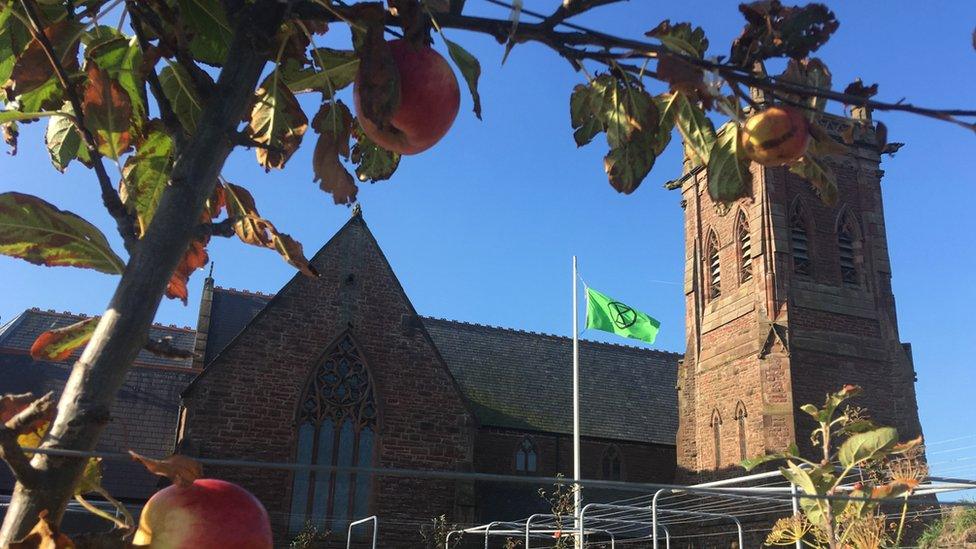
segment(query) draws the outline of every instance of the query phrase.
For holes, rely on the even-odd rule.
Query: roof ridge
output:
[[[61,318],[68,317],[80,319],[87,319],[98,315],[91,315],[83,313],[78,313],[70,311],[58,311],[54,309],[41,309],[37,307],[32,307],[25,310],[9,322],[12,323],[17,319],[29,313],[38,313],[44,315],[52,315]],[[166,324],[155,322],[150,327],[165,330],[175,330],[183,332],[195,332],[195,329],[189,326],[180,326],[173,324]],[[8,325],[4,323],[4,328]]]
[[[548,333],[522,329],[451,319],[440,317],[420,315],[423,320],[431,320],[456,324],[509,332],[555,339],[571,341],[572,337]],[[594,345],[637,350],[667,355],[672,355],[681,356],[681,353],[657,349],[619,343],[604,342],[588,339],[581,339],[580,342]]]
[[[214,291],[218,290],[238,295],[266,298],[273,298],[275,294],[252,290],[223,287],[216,285],[214,287]]]

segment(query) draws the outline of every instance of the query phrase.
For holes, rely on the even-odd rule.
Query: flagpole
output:
[[[579,347],[578,336],[579,332],[578,325],[578,287],[577,258],[573,255],[573,295],[572,299],[573,313],[573,440],[574,462],[574,513],[576,532],[580,532],[581,488],[579,482],[581,478],[580,451],[580,421],[579,398]],[[582,539],[577,535],[575,543],[575,547],[582,547]]]

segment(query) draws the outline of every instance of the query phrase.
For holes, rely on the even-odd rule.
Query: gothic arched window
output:
[[[619,450],[616,446],[611,445],[607,448],[602,457],[601,462],[601,479],[608,480],[618,481],[622,480],[622,459]]]
[[[526,436],[521,439],[516,449],[515,456],[515,468],[518,473],[532,473],[537,471],[538,461],[538,453],[535,444],[530,437]]]
[[[862,246],[857,221],[850,212],[846,211],[839,219],[837,230],[839,258],[842,282],[846,284],[859,284],[859,265],[861,257]]]
[[[349,334],[342,336],[316,369],[303,394],[297,418],[298,440],[296,462],[302,464],[332,465],[342,467],[371,467],[376,443],[377,417],[376,402],[366,364]],[[290,528],[292,532],[300,531],[307,520],[322,528],[342,532],[350,519],[368,515],[371,476],[347,471],[306,471],[296,471],[293,483]]]
[[[716,409],[713,411],[710,426],[713,432],[714,458],[714,467],[716,470],[721,468],[722,464],[721,449],[721,434],[720,429],[722,421],[719,411]]]
[[[789,222],[790,226],[791,249],[793,266],[794,272],[804,275],[810,275],[812,271],[809,254],[809,245],[807,224],[800,201],[796,200],[791,209]]]
[[[745,421],[747,416],[747,412],[744,404],[741,400],[737,402],[734,419],[736,419],[738,431],[739,455],[740,461],[748,458],[747,457],[746,428]]]
[[[721,270],[719,252],[719,245],[717,236],[714,231],[710,231],[707,242],[705,255],[706,261],[707,284],[708,290],[708,299],[714,299],[720,297],[721,293]]]
[[[745,212],[740,210],[736,224],[736,234],[738,247],[739,265],[739,273],[740,283],[744,283],[752,279],[753,274],[752,261],[753,256],[751,244],[751,236]]]

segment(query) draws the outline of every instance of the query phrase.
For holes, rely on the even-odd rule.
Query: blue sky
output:
[[[659,318],[663,325],[656,347],[681,352],[684,346],[684,306],[681,288],[683,253],[682,213],[677,192],[664,191],[662,184],[680,174],[680,148],[672,144],[639,190],[627,197],[613,191],[602,172],[603,141],[577,150],[569,126],[568,95],[582,77],[548,49],[530,44],[517,46],[502,67],[502,49],[489,37],[448,30],[448,35],[481,59],[484,121],[474,118],[466,94],[456,124],[441,144],[419,156],[405,158],[393,180],[363,187],[360,194],[364,215],[421,314],[570,335],[570,257],[577,253],[586,282]],[[976,295],[971,276],[976,267],[970,238],[976,231],[972,205],[976,190],[971,160],[976,150],[976,137],[961,128],[911,115],[877,113],[888,126],[891,140],[908,143],[895,158],[884,159],[883,193],[901,337],[914,345],[922,421],[938,471],[976,477],[972,366],[976,343],[969,323]],[[970,39],[976,19],[976,2],[932,2],[922,11],[917,2],[829,2],[842,24],[831,42],[817,53],[833,70],[835,87],[857,78],[880,83],[879,99],[943,107],[976,108],[976,55]],[[235,152],[223,175],[252,191],[262,214],[303,242],[310,256],[348,219],[349,209],[333,205],[311,180],[312,134],[284,171],[263,174],[250,150]],[[63,177],[53,169],[42,147],[42,125],[22,128],[20,154],[0,157],[0,192],[14,190],[35,194],[96,223],[121,251],[111,220],[101,207],[93,174],[74,164]],[[87,313],[99,313],[111,295],[116,279],[93,272],[39,267],[0,256],[4,298],[0,303],[0,323],[31,306]],[[638,37],[665,18],[702,25],[711,41],[710,54],[724,54],[744,23],[733,1],[651,3],[638,0],[596,10],[577,22],[615,34]],[[221,238],[209,247],[218,285],[274,292],[295,272],[273,253]],[[203,274],[192,279],[190,307],[168,300],[161,306],[157,321],[192,326]],[[469,12],[504,18],[508,13],[481,0],[467,0]],[[338,24],[321,44],[348,48],[348,35]],[[555,1],[526,0],[525,7],[547,12]]]

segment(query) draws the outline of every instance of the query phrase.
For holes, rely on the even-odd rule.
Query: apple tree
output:
[[[605,138],[604,167],[610,184],[619,192],[631,193],[642,183],[677,131],[689,163],[707,168],[709,192],[719,201],[730,202],[749,190],[749,161],[784,165],[810,182],[827,202],[834,200],[837,188],[824,157],[839,153],[869,122],[851,119],[841,140],[833,139],[818,122],[828,100],[863,109],[907,111],[972,128],[975,111],[932,109],[872,99],[878,87],[857,82],[835,91],[827,64],[812,56],[839,26],[834,14],[824,5],[784,6],[777,0],[740,5],[746,25],[727,53],[716,57],[703,30],[688,22],[650,21],[644,37],[619,37],[579,25],[588,10],[617,0],[563,0],[547,15],[524,8],[522,0],[485,0],[511,8],[511,18],[495,19],[465,14],[463,0],[394,0],[346,4],[341,0],[0,0],[0,125],[4,141],[15,152],[20,124],[45,124],[44,146],[55,170],[90,168],[100,198],[123,242],[124,250],[114,250],[96,226],[59,206],[20,192],[0,193],[0,253],[41,265],[93,269],[119,279],[102,316],[40,336],[31,352],[37,358],[62,359],[84,346],[55,410],[52,397],[7,399],[0,431],[0,453],[18,481],[0,533],[0,546],[24,536],[43,513],[56,526],[86,467],[85,458],[39,453],[28,459],[15,440],[39,421],[52,419],[40,445],[47,450],[92,451],[109,416],[110,407],[135,356],[143,347],[162,354],[175,352],[165,342],[149,340],[148,331],[162,298],[187,300],[187,279],[208,262],[207,245],[212,237],[228,237],[272,250],[306,276],[316,276],[299,243],[262,215],[248,190],[220,176],[231,150],[249,147],[264,170],[282,169],[307,137],[315,139],[311,176],[336,204],[354,204],[359,183],[391,178],[403,155],[422,153],[449,131],[464,91],[471,94],[475,115],[481,116],[478,60],[453,39],[457,30],[491,35],[508,51],[525,41],[543,43],[580,73],[580,84],[568,91],[569,126],[578,147]],[[321,47],[315,42],[334,25],[348,25],[353,39],[346,50]],[[784,74],[767,75],[763,62],[774,57],[789,59]],[[311,93],[320,99],[316,112],[305,112],[296,96]],[[879,151],[895,151],[879,124]],[[447,59],[430,47],[432,43],[445,51],[461,77],[462,86]]]

